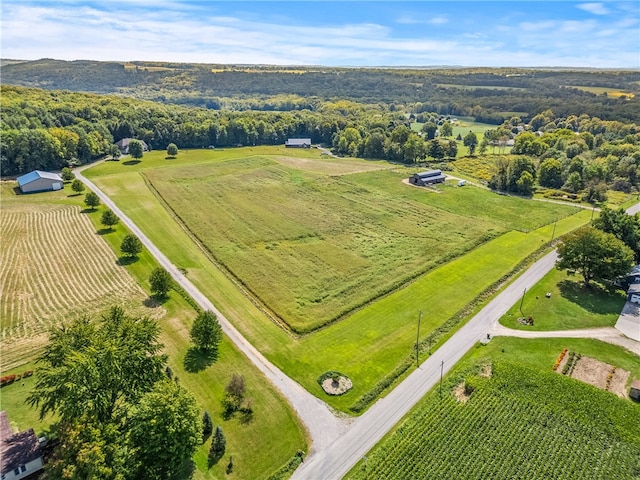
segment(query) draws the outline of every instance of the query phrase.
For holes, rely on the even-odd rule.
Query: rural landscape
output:
[[[332,66],[231,62],[65,60],[3,58],[0,91],[0,271],[0,386],[3,479],[394,479],[640,479],[640,148],[640,65],[623,68]]]

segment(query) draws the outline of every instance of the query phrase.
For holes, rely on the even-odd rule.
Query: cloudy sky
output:
[[[491,66],[559,66],[640,68],[640,1],[577,2],[573,1],[406,1],[299,1],[114,0],[91,1],[69,0],[1,0],[1,58],[20,59],[54,58],[67,60],[84,59],[127,61],[138,60],[212,63],[350,66],[418,66],[441,65]]]

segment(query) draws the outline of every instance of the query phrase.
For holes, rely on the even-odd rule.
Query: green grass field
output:
[[[137,301],[139,308],[133,312],[157,317],[161,328],[161,340],[169,357],[169,365],[182,384],[195,395],[201,409],[209,411],[215,425],[222,425],[227,441],[226,458],[232,454],[234,458],[234,474],[239,478],[265,478],[286,464],[298,450],[307,450],[305,434],[298,420],[287,403],[264,376],[226,339],[222,342],[218,358],[211,366],[196,372],[186,371],[185,357],[190,346],[189,329],[197,313],[175,290],[170,293],[170,300],[159,306],[143,308],[143,303],[148,297],[148,278],[156,263],[147,252],[143,251],[138,260],[126,266],[118,266],[118,274],[130,279],[138,292]],[[113,258],[109,260],[109,265],[115,265],[122,239],[128,231],[120,224],[112,232],[95,235],[102,227],[99,222],[104,206],[91,213],[79,213],[83,196],[67,197],[67,193],[60,192],[12,197],[12,185],[4,184],[3,189],[3,215],[7,203],[14,203],[22,208],[50,208],[52,202],[58,202],[89,223],[91,232],[79,240],[91,246],[93,252],[100,252],[101,245],[106,246]],[[0,394],[2,409],[7,411],[13,427],[23,430],[32,426],[38,433],[46,432],[54,420],[49,416],[40,421],[36,410],[30,408],[24,402],[37,374],[37,364],[33,362],[37,349],[25,356],[21,354],[19,367],[3,371],[3,375],[10,373],[21,373],[28,369],[35,369],[35,375],[2,388]],[[254,416],[250,423],[242,424],[238,418],[223,420],[221,402],[225,386],[234,372],[246,377],[247,397],[251,399]],[[209,442],[200,447],[194,458],[196,464],[195,479],[225,478],[225,459],[210,469],[206,468]],[[110,277],[86,269],[81,281],[97,290],[99,282]],[[57,217],[58,228],[64,231],[65,225],[74,225],[73,214]],[[11,351],[2,349],[3,364],[13,362]],[[83,313],[98,314],[97,306],[103,304],[94,300],[92,307]],[[63,305],[58,307],[55,314],[64,317],[69,313]],[[125,291],[120,291],[120,304],[127,296]],[[40,230],[46,231],[52,226],[43,223]],[[5,274],[11,278],[16,273],[11,269]],[[38,338],[40,347],[47,338]]]
[[[475,249],[465,256],[449,262],[420,277],[403,288],[370,304],[339,321],[312,334],[295,337],[275,323],[259,308],[243,294],[242,287],[214,265],[204,249],[195,244],[189,234],[163,206],[162,202],[149,189],[139,172],[127,173],[133,167],[110,163],[100,166],[100,176],[95,176],[92,168],[86,173],[121,206],[177,266],[186,270],[188,276],[223,312],[252,343],[272,361],[311,392],[341,410],[345,411],[412,353],[418,310],[424,310],[421,338],[426,338],[429,333],[475,301],[478,295],[501,279],[517,266],[521,260],[534,252],[551,239],[553,225],[546,225],[528,233],[514,231],[498,237]],[[425,195],[425,201],[442,195],[403,185],[385,172],[370,172],[343,177],[360,189],[362,181],[368,189],[381,190],[391,183],[406,190],[408,195]],[[354,389],[347,394],[339,397],[327,397],[315,381],[326,370],[336,370],[346,373],[354,382]],[[566,233],[589,221],[590,212],[582,211],[558,221],[556,236]],[[517,220],[519,209],[539,208],[536,203],[514,198],[512,217]],[[144,163],[150,168],[167,163],[159,156],[145,155]],[[493,198],[508,199],[482,191],[477,198],[468,191],[469,198],[479,202]],[[547,217],[552,220],[557,213],[549,205],[542,206],[540,221]],[[209,158],[213,163],[227,163],[222,155]],[[187,162],[178,158],[176,166]],[[251,154],[264,154],[252,148]],[[474,208],[469,208],[469,215],[474,215]],[[451,189],[452,194],[464,189]],[[355,177],[363,177],[356,184]],[[297,173],[304,178],[304,172]]]
[[[485,131],[490,129],[494,129],[498,127],[497,125],[483,123],[474,121],[472,117],[457,117],[458,122],[452,124],[452,137],[445,137],[445,139],[456,139],[460,134],[463,139],[470,131],[475,133],[478,139],[478,144],[481,142]],[[462,141],[458,141],[458,152],[456,157],[459,158],[469,155],[468,147],[464,146]],[[424,124],[419,122],[413,122],[411,125],[411,129],[416,132],[420,132]]]
[[[486,346],[470,351],[443,382],[442,398],[436,388],[426,395],[405,419],[356,465],[346,477],[352,479],[430,478],[435,479],[461,478],[598,479],[635,479],[640,471],[640,438],[637,434],[637,426],[640,422],[640,409],[637,404],[576,380],[559,375],[552,370],[555,359],[564,347],[631,371],[631,377],[640,377],[640,361],[637,357],[617,347],[592,340],[570,339],[542,339],[530,340],[496,337]],[[491,376],[487,377],[485,365],[492,365]]]
[[[578,275],[567,276],[567,272],[554,269],[529,291],[525,295],[522,304],[522,311],[525,317],[533,316],[534,326],[526,326],[519,323],[517,319],[522,316],[520,312],[520,302],[516,303],[500,321],[504,325],[510,328],[542,331],[614,326],[626,301],[626,295],[621,291],[608,291],[596,284],[587,290],[583,285],[582,278]],[[551,297],[547,298],[545,293],[551,293]]]

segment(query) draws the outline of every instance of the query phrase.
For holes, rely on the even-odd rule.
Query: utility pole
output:
[[[520,305],[519,309],[522,316],[523,317],[524,317],[524,313],[522,311],[522,307],[526,292],[527,289],[525,287],[523,294]]]
[[[418,327],[417,332],[417,337],[415,346],[416,350],[416,366],[418,369],[419,365],[419,343],[420,325],[421,321],[422,311],[419,311]]]
[[[439,388],[439,395],[441,399],[442,393],[442,387],[443,369],[444,361],[441,361],[441,372]]]

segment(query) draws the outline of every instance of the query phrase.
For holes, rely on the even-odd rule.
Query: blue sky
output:
[[[532,2],[526,1],[467,2],[463,1],[330,1],[316,2],[256,1],[109,0],[97,1],[64,0],[60,1],[1,0],[1,57],[17,59],[55,58],[68,60],[83,59],[126,61],[138,60],[212,63],[350,66],[420,66],[443,65],[486,66],[563,66],[617,68],[640,68],[640,1],[613,1],[591,2],[557,1]]]

